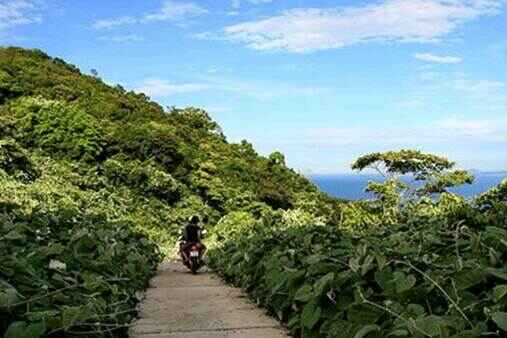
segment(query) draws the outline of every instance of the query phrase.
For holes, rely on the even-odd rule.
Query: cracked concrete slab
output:
[[[276,320],[268,316],[264,311],[253,304],[239,289],[228,286],[205,268],[196,275],[192,275],[180,262],[171,261],[162,263],[157,274],[152,280],[140,307],[139,318],[131,329],[130,333],[132,337],[153,338],[172,338],[176,337],[189,338],[219,338],[223,337],[242,338],[255,338],[259,337],[274,338],[287,337],[287,333]]]

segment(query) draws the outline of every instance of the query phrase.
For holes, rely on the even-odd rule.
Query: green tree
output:
[[[398,151],[390,151],[382,153],[373,153],[362,156],[353,163],[352,169],[360,171],[367,169],[371,169],[375,171],[385,178],[385,185],[382,186],[377,183],[373,183],[369,184],[367,189],[371,191],[381,198],[388,198],[394,191],[405,192],[409,192],[409,197],[416,195],[421,196],[441,193],[446,192],[450,188],[465,184],[469,184],[473,183],[474,179],[473,175],[463,170],[454,170],[455,163],[444,157],[431,154],[424,153],[417,150],[402,150]],[[418,183],[415,187],[407,184],[400,179],[404,174]]]

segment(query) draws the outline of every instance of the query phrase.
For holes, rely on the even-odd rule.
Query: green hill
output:
[[[0,47],[0,261],[0,336],[7,331],[7,337],[36,337],[42,333],[55,337],[76,335],[93,337],[125,334],[124,326],[135,315],[136,293],[145,287],[163,253],[170,252],[179,231],[190,215],[199,214],[207,226],[216,224],[223,216],[245,213],[259,216],[280,214],[283,210],[306,206],[330,221],[339,215],[339,202],[323,194],[305,178],[285,166],[283,155],[277,152],[267,157],[259,156],[248,142],[229,143],[218,125],[202,110],[195,108],[165,110],[146,96],[104,84],[99,78],[83,74],[75,67],[57,58],[52,58],[40,51]]]

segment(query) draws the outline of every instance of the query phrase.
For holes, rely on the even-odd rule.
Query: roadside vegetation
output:
[[[445,158],[410,150],[370,154],[357,159],[352,168],[359,170],[372,169],[384,175],[384,180],[367,185],[376,198],[369,201],[348,202],[331,198],[286,165],[282,153],[260,156],[248,142],[229,143],[218,125],[201,108],[164,109],[144,95],[106,85],[97,75],[88,76],[59,58],[51,58],[41,51],[0,47],[0,336],[6,338],[69,337],[125,337],[141,294],[162,258],[172,252],[179,231],[191,215],[199,214],[209,231],[209,264],[228,281],[246,289],[252,298],[287,325],[295,337],[501,337],[507,335],[507,182],[470,201],[448,192],[450,187],[473,182],[473,177]],[[405,175],[410,175],[416,184],[406,184]]]
[[[288,326],[295,337],[408,337],[505,337],[507,333],[507,266],[505,258],[507,251],[507,181],[470,202],[446,190],[458,185],[472,183],[473,177],[465,171],[453,169],[455,164],[444,158],[411,150],[369,154],[358,159],[352,166],[359,171],[371,167],[385,178],[379,182],[370,182],[366,189],[376,195],[374,200],[343,204],[341,221],[331,226],[316,215],[305,214],[302,222],[291,217],[295,211],[268,212],[257,218],[245,215],[223,227],[214,228],[213,248],[210,253],[210,264],[227,280],[247,290],[256,302],[264,306]],[[409,185],[402,175],[410,175],[415,184]]]

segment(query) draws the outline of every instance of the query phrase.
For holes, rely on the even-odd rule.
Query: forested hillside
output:
[[[49,336],[56,337],[84,336],[95,337],[126,334],[126,326],[134,316],[139,293],[147,284],[162,256],[172,248],[179,230],[191,215],[200,214],[206,226],[215,224],[227,214],[231,218],[255,217],[275,209],[281,216],[287,209],[313,205],[314,212],[330,220],[339,217],[339,203],[323,194],[306,179],[285,166],[283,154],[274,153],[268,157],[259,156],[248,142],[228,143],[217,124],[202,110],[194,108],[165,110],[146,96],[106,85],[99,78],[82,74],[77,68],[57,58],[52,58],[40,51],[15,48],[0,48],[0,335],[8,338]]]
[[[473,182],[473,177],[446,158],[411,150],[368,154],[357,159],[352,169],[381,171],[386,180],[369,183],[366,189],[374,194],[374,200],[353,202],[337,201],[320,192],[313,184],[286,166],[283,155],[277,152],[266,157],[258,155],[248,142],[228,143],[219,126],[202,110],[195,108],[165,110],[145,96],[104,84],[98,77],[85,75],[71,65],[35,50],[4,48],[0,50],[0,336],[7,338],[32,337],[94,337],[125,336],[140,295],[161,259],[173,247],[178,231],[191,215],[199,214],[211,234],[208,240],[210,265],[226,280],[245,289],[255,301],[288,326],[293,336],[350,338],[395,337],[506,337],[507,329],[507,181],[471,201],[448,192],[449,188]],[[411,175],[414,186],[407,184],[404,175]]]

